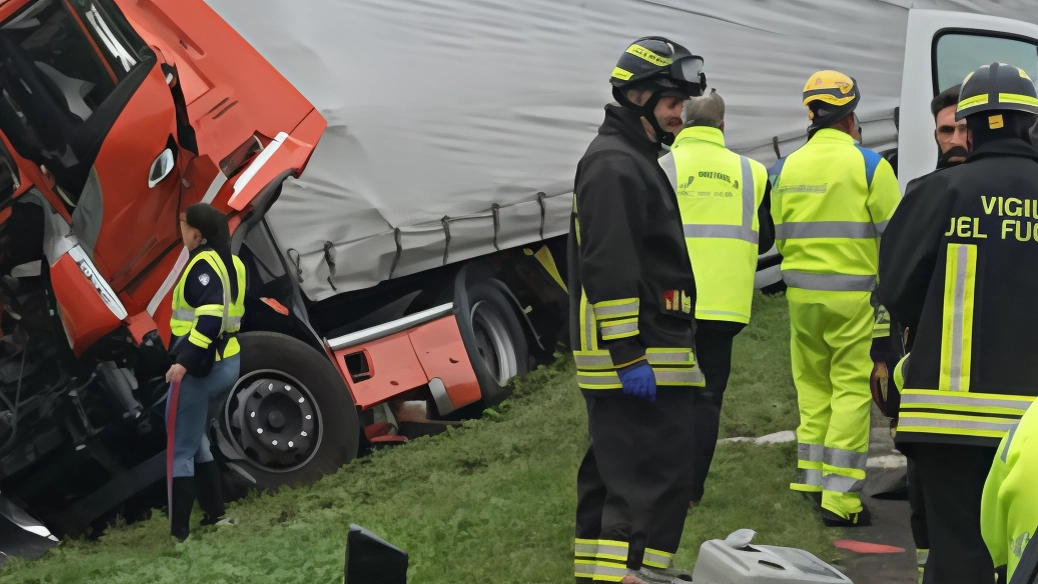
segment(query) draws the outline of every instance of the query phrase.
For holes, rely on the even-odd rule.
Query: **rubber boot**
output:
[[[202,526],[215,525],[225,514],[225,510],[222,489],[222,475],[216,461],[195,464],[195,469],[198,491],[197,495],[200,506],[203,512],[203,518],[201,522]]]
[[[181,541],[186,540],[190,532],[190,519],[195,497],[195,477],[173,477],[172,484],[171,508],[169,512],[171,529],[170,534]]]

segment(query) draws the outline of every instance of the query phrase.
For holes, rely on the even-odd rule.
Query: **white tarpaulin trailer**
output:
[[[1038,2],[846,0],[422,0],[206,0],[321,111],[330,123],[303,178],[289,182],[268,218],[280,246],[302,272],[304,293],[313,300],[372,286],[378,282],[567,232],[574,167],[603,119],[602,106],[611,100],[608,76],[626,45],[642,35],[664,35],[705,57],[708,82],[726,99],[728,146],[767,164],[803,144],[807,122],[800,96],[804,82],[816,69],[837,69],[858,79],[863,98],[859,111],[866,145],[880,151],[897,145],[894,110],[899,105],[909,8],[934,8],[1038,21]],[[941,74],[950,86],[981,63],[973,47],[962,55],[963,70]],[[1032,53],[1029,63],[1013,63],[1038,76],[1038,61]]]

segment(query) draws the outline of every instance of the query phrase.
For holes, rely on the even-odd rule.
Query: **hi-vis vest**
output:
[[[749,324],[758,255],[759,221],[757,213],[766,191],[767,171],[763,165],[725,149],[724,135],[719,128],[693,127],[683,130],[677,137],[669,155],[660,159],[676,192],[690,258],[697,285],[695,317],[700,320],[717,320]]]
[[[240,352],[240,346],[233,334],[240,330],[242,318],[245,312],[244,304],[246,284],[245,280],[246,276],[244,265],[237,256],[232,256],[236,272],[238,293],[232,302],[231,294],[230,277],[225,265],[217,253],[211,250],[204,250],[199,253],[187,264],[179,281],[173,292],[172,305],[171,332],[176,337],[187,337],[186,341],[203,349],[208,349],[215,339],[210,339],[198,332],[195,327],[199,316],[212,316],[221,317],[222,323],[219,338],[230,335],[223,351],[217,351],[216,360],[231,357]],[[187,276],[198,261],[207,261],[219,275],[223,291],[224,304],[213,304],[201,306],[196,308],[189,305],[184,298],[184,293]]]
[[[777,177],[772,189],[772,211],[776,232],[776,243],[782,256],[782,276],[788,287],[818,291],[871,291],[875,288],[878,271],[879,239],[900,201],[900,193],[897,180],[890,165],[875,152],[855,145],[851,136],[837,130],[825,128],[818,131],[808,143],[785,159],[773,172]]]
[[[938,389],[914,389],[910,384],[911,355],[906,356],[899,365],[903,386],[897,430],[899,439],[911,439],[917,434],[967,437],[975,439],[1000,439],[1013,428],[1035,400],[1035,396],[986,393],[971,390],[971,374],[973,366],[974,322],[978,248],[971,244],[949,243],[947,246]]]

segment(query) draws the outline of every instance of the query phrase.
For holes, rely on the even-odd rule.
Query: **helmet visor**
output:
[[[676,60],[670,67],[670,76],[675,79],[698,85],[700,83],[704,62],[703,58],[698,56],[690,56]]]

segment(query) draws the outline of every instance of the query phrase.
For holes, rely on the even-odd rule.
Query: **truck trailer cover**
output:
[[[301,179],[288,181],[268,218],[277,241],[300,274],[305,295],[316,301],[387,280],[565,233],[568,229],[574,168],[603,118],[603,106],[612,100],[608,78],[620,54],[637,37],[663,34],[705,58],[708,81],[726,100],[728,147],[768,164],[803,144],[808,119],[800,98],[805,80],[818,69],[837,69],[857,79],[863,97],[859,112],[866,146],[879,150],[896,146],[895,109],[899,104],[908,8],[959,10],[1030,20],[1038,19],[1038,2],[866,0],[521,0],[206,0],[318,108],[330,123]]]

